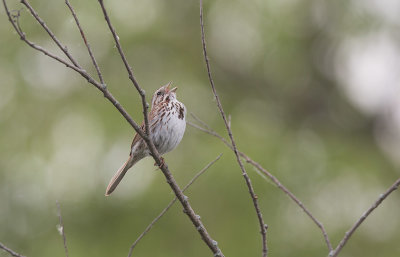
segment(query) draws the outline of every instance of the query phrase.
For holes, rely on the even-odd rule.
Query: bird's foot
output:
[[[165,164],[165,161],[163,157],[160,157],[161,163],[160,167],[155,161],[154,166],[159,166],[160,170]]]

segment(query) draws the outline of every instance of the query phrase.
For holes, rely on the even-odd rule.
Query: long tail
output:
[[[115,189],[118,185],[126,173],[138,160],[134,160],[137,158],[133,158],[132,155],[131,155],[127,161],[123,164],[115,174],[110,181],[108,186],[106,190],[105,196],[109,196]]]

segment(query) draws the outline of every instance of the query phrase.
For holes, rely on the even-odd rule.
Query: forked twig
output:
[[[87,49],[93,64],[95,68],[99,78],[101,84],[105,85],[99,66],[91,49],[90,45],[87,40],[84,32],[82,28],[75,12],[72,6],[69,1],[70,0],[65,0],[66,5],[67,5],[70,10],[72,15],[73,15],[75,22],[80,32],[82,38]]]
[[[310,218],[314,223],[318,226],[322,233],[329,251],[332,251],[332,246],[327,233],[322,223],[316,218],[313,215],[295,195],[281,183],[278,179],[265,169],[258,163],[253,160],[242,152],[238,151],[239,155],[246,160],[246,162],[250,164],[258,170],[264,174],[280,189],[294,201]],[[233,146],[223,137],[213,130],[207,125],[206,128],[202,127],[188,121],[187,124],[193,127],[213,136],[219,139],[227,146],[233,151]],[[198,121],[202,124],[206,124],[195,115],[191,114],[194,119]]]
[[[0,249],[2,249],[7,252],[11,255],[15,257],[27,257],[25,256],[20,254],[7,247],[3,244],[0,241]]]
[[[42,20],[38,14],[27,1],[28,0],[21,0],[20,2],[24,5],[25,5],[32,15],[43,28],[48,34],[60,49],[68,58],[73,64],[75,67],[80,68],[81,68],[79,64],[76,61],[70,54],[68,51],[67,47],[62,45],[61,43],[55,35],[48,27],[44,21]]]
[[[160,213],[146,228],[135,241],[130,248],[129,252],[128,257],[131,257],[134,249],[139,242],[151,229],[154,225],[173,205],[176,202],[177,198],[175,197]],[[219,160],[222,155],[222,152],[218,157],[209,163],[191,179],[188,183],[181,191],[185,192],[187,188],[193,184],[197,179],[200,176],[212,166],[215,162]]]
[[[265,169],[258,163],[251,159],[246,155],[244,153],[240,153],[241,157],[243,157],[246,161],[246,162],[251,164],[251,165],[271,179],[275,185],[279,188],[295,202],[309,217],[318,227],[321,231],[323,235],[324,239],[329,251],[333,250],[332,249],[332,245],[326,230],[323,224],[312,214],[298,198],[281,183],[278,179]]]
[[[146,134],[149,136],[151,132],[149,129],[148,112],[149,105],[146,101],[145,92],[139,85],[133,73],[132,69],[127,60],[120,43],[119,37],[116,32],[109,18],[106,8],[105,8],[103,0],[98,0],[102,10],[105,19],[110,30],[112,34],[117,47],[118,51],[128,73],[130,79],[141,97],[142,103],[143,114]],[[142,138],[145,140],[152,152],[156,152],[158,156],[157,150],[149,137],[148,139]],[[156,162],[161,165],[161,163]]]
[[[64,249],[66,257],[69,257],[67,245],[66,241],[66,237],[64,229],[63,221],[62,220],[60,204],[59,203],[57,199],[56,203],[57,207],[57,212],[59,219],[59,232],[61,233],[63,240]]]
[[[266,225],[263,219],[261,211],[258,204],[258,198],[254,191],[254,189],[250,179],[239,156],[239,155],[235,141],[233,137],[232,131],[230,127],[230,123],[227,119],[218,95],[216,91],[213,79],[211,74],[211,70],[207,53],[206,47],[204,27],[203,16],[203,5],[202,0],[200,0],[200,15],[201,37],[204,57],[206,65],[208,76],[212,90],[216,100],[217,106],[224,122],[227,131],[238,163],[242,172],[244,178],[250,194],[257,216],[259,222],[260,232],[262,236],[262,256],[267,257],[268,251],[266,233]]]
[[[343,238],[338,245],[335,250],[331,251],[329,255],[329,257],[336,257],[356,230],[364,221],[381,203],[394,191],[400,186],[400,178],[396,180],[394,184],[390,187],[382,194],[379,197],[372,205],[356,222],[345,234]]]

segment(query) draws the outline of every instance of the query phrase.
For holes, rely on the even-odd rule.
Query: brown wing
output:
[[[131,150],[135,144],[141,139],[140,135],[137,133],[136,132],[131,145]],[[153,120],[155,113],[154,108],[152,108],[149,114],[148,119],[151,126],[151,121]],[[145,126],[144,121],[143,121],[140,127],[142,131],[145,131]],[[130,156],[132,153],[132,151],[130,151]]]
[[[140,135],[137,133],[135,133],[135,135],[131,144],[131,148],[130,155],[132,155],[132,149],[135,144],[141,139]],[[142,130],[143,132],[144,130],[144,123],[142,123],[140,127]]]

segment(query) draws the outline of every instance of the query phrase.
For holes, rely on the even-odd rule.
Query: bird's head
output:
[[[175,87],[171,89],[171,86],[172,82],[169,82],[169,83],[163,86],[156,91],[153,96],[152,101],[152,107],[163,102],[165,102],[167,103],[176,99],[176,93],[177,87]]]

